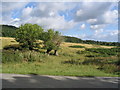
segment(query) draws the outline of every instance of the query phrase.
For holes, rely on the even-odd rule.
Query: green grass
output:
[[[3,62],[2,66],[3,70],[3,73],[9,73],[24,74],[28,74],[32,73],[46,75],[56,75],[79,76],[119,76],[116,74],[110,73],[97,69],[99,67],[96,63],[94,64],[82,64],[86,59],[85,57],[81,55],[81,56],[77,54],[71,54],[74,52],[69,53],[66,55],[64,55],[65,48],[58,57],[53,55],[48,56],[42,53],[33,51],[23,51],[25,52],[19,51],[14,51],[16,52],[10,51],[3,51],[3,57],[4,57],[2,62]],[[59,52],[60,54],[60,51]],[[92,60],[91,61],[92,63]],[[68,63],[65,63],[66,62]]]
[[[76,45],[72,46],[70,46],[68,47],[75,48],[86,48],[84,46]]]
[[[29,74],[33,73],[43,75],[55,75],[74,76],[112,76],[118,76],[119,72],[120,72],[119,70],[116,72],[117,67],[116,62],[118,62],[117,57],[116,55],[109,55],[110,51],[109,49],[104,49],[109,51],[107,57],[103,57],[103,54],[101,53],[95,52],[95,50],[101,52],[102,52],[100,48],[99,49],[86,49],[85,51],[81,49],[78,50],[70,47],[69,46],[67,47],[62,46],[60,50],[58,51],[59,55],[60,56],[49,55],[51,56],[49,56],[44,53],[47,50],[43,49],[39,49],[38,51],[21,51],[17,50],[15,51],[11,49],[12,50],[3,50],[2,53],[2,73],[6,73],[25,74]],[[8,45],[12,45],[14,43],[12,42],[10,43],[13,43]],[[115,51],[116,51],[116,49],[112,50]],[[54,51],[50,52],[53,53],[53,52]],[[73,47],[75,46],[74,44]],[[103,48],[101,49],[103,50]]]
[[[55,63],[39,63],[33,62],[35,63],[15,63],[3,64],[3,73],[10,73],[25,74],[29,74],[33,73],[43,75],[56,75],[71,76],[116,76],[118,75],[108,74],[99,70],[95,69],[95,66],[91,65],[78,65],[64,64],[60,64],[56,62],[57,63],[53,62]]]

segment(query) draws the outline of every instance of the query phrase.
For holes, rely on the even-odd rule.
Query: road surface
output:
[[[2,88],[118,88],[118,77],[81,77],[65,76],[58,76],[42,75],[29,75],[13,74],[0,74],[0,76],[2,76],[2,78],[1,78],[0,79],[2,79],[2,84]]]

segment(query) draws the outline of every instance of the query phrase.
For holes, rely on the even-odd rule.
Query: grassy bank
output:
[[[113,50],[114,51],[110,52],[111,48],[110,50],[111,47],[96,45],[98,46],[92,46],[92,44],[84,45],[85,44],[69,43],[63,43],[61,46],[60,50],[58,51],[59,55],[60,56],[49,55],[51,56],[46,55],[45,52],[47,50],[41,49],[40,49],[37,51],[25,51],[15,50],[17,51],[10,49],[12,50],[3,50],[2,53],[3,54],[2,61],[2,72],[5,73],[27,74],[33,74],[50,75],[57,75],[76,76],[118,76],[120,71],[119,69],[118,60],[117,54],[118,54],[117,48],[111,50]],[[12,43],[9,44],[12,44],[16,42],[10,41],[8,41]],[[102,53],[103,50],[103,52],[107,51],[105,55],[105,53]],[[98,48],[96,49],[93,48]],[[53,53],[52,51],[51,54]],[[16,43],[17,45],[17,42]],[[75,46],[76,45],[78,46]]]

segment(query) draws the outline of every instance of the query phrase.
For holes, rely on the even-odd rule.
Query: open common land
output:
[[[1,49],[3,49],[2,52],[2,72],[5,73],[25,74],[31,74],[50,75],[55,75],[74,76],[118,76],[119,74],[119,65],[117,65],[119,61],[118,60],[118,49],[114,46],[105,46],[89,44],[75,43],[71,43],[63,42],[58,52],[60,56],[56,56],[52,55],[53,52],[51,51],[51,55],[49,55],[49,56],[45,54],[46,49],[41,49],[34,51],[28,51],[12,50],[13,49],[8,50],[4,50],[3,48],[8,45],[15,46],[15,47],[19,45],[19,43],[14,40],[16,39],[12,38],[6,37],[1,37],[0,39],[2,43]]]

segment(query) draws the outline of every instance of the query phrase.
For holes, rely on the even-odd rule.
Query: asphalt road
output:
[[[2,78],[1,78],[0,79],[2,79],[2,84],[2,88],[118,88],[118,77],[79,77],[63,76],[58,76],[42,75],[29,75],[13,74],[0,74],[0,76],[2,76]]]

